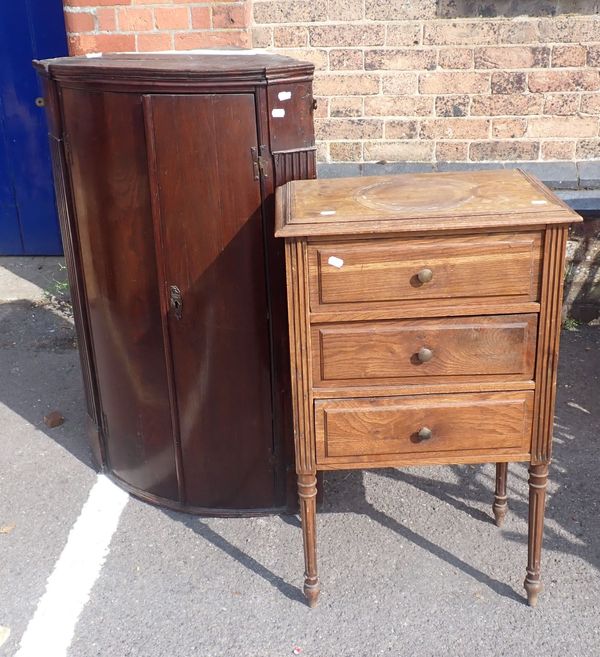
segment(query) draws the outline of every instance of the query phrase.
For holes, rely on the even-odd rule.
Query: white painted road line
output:
[[[29,623],[21,640],[20,647],[14,657],[66,657],[78,619],[88,599],[92,588],[100,573],[108,552],[111,539],[118,526],[119,519],[129,496],[103,475],[99,475],[79,516],[71,530],[65,547],[47,581],[46,591],[40,600],[34,615]]]

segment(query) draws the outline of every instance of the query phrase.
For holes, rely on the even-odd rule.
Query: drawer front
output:
[[[317,463],[325,466],[353,462],[357,464],[400,461],[405,463],[435,462],[436,458],[458,462],[497,456],[515,456],[524,457],[530,452],[533,400],[533,391],[437,395],[315,401],[315,423]]]
[[[309,244],[308,252],[311,312],[370,309],[413,301],[433,301],[448,300],[454,303],[458,300],[534,301],[538,299],[541,251],[541,237],[539,233],[513,233],[507,234],[407,240],[395,239],[379,239],[340,243]]]
[[[522,380],[531,380],[533,376],[537,327],[537,314],[501,316],[349,323],[313,325],[311,331],[313,370],[313,386],[318,387],[344,387],[360,385],[379,385]]]

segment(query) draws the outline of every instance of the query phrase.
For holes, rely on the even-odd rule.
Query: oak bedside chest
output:
[[[517,170],[459,172],[290,182],[277,190],[276,236],[285,238],[296,463],[305,555],[304,593],[311,607],[316,604],[320,589],[316,559],[316,474],[318,470],[496,462],[496,488],[493,512],[499,526],[507,511],[506,480],[508,462],[529,461],[529,538],[525,587],[529,603],[535,606],[541,587],[540,562],[548,465],[550,461],[565,245],[569,224],[582,219],[531,175]]]

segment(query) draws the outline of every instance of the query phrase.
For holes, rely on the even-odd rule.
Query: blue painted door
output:
[[[41,88],[31,64],[32,60],[67,55],[67,49],[62,0],[1,0],[0,5],[0,255],[59,255],[62,250],[54,197],[47,131],[44,108],[36,105],[36,98],[41,97]]]

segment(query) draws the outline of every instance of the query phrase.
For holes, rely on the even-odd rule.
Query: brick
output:
[[[209,29],[211,26],[211,19],[210,8],[205,6],[200,7],[192,7],[191,9],[192,29]]]
[[[472,99],[470,115],[481,116],[514,115],[521,115],[540,114],[542,110],[543,99],[543,95],[525,94],[507,94],[505,95],[477,96]]]
[[[308,28],[301,26],[287,26],[283,27],[277,26],[273,28],[273,42],[276,47],[304,47],[308,45]]]
[[[161,30],[181,30],[191,28],[190,16],[187,7],[158,7],[154,9],[155,25],[156,29]]]
[[[76,55],[94,52],[126,52],[135,50],[135,35],[131,34],[126,35],[122,34],[86,34],[82,35],[73,35],[68,38],[69,48],[70,55]]]
[[[591,67],[600,67],[600,45],[594,45],[588,47],[587,54],[587,65]]]
[[[278,51],[281,55],[286,55],[293,58],[312,62],[318,72],[327,70],[327,51],[322,49],[308,48],[282,49]]]
[[[552,67],[583,67],[586,63],[587,52],[585,47],[578,45],[555,45],[552,49],[552,56],[551,63]]]
[[[372,139],[381,138],[383,134],[383,122],[375,119],[333,118],[328,119],[315,119],[315,132],[317,139],[326,140],[345,140]]]
[[[216,32],[207,31],[189,32],[176,32],[174,36],[174,50],[188,50],[200,48],[205,48],[221,46],[235,46],[248,47],[250,43],[250,36],[248,31],[242,30],[224,30]]]
[[[391,95],[416,94],[418,89],[418,77],[416,73],[409,73],[401,72],[399,73],[382,75],[382,93]]]
[[[415,23],[389,24],[386,27],[386,33],[385,44],[388,46],[404,46],[419,45],[422,41],[422,23],[414,22]]]
[[[545,96],[543,113],[549,115],[573,115],[578,113],[580,104],[580,94],[558,94],[549,94]]]
[[[469,158],[473,161],[502,161],[525,160],[537,160],[539,152],[539,142],[533,141],[520,141],[505,140],[499,141],[471,142],[469,149]]]
[[[348,97],[334,97],[330,99],[329,110],[330,117],[359,117],[363,115],[363,109],[364,101],[362,97],[354,96]]]
[[[119,31],[128,32],[152,31],[154,27],[153,14],[151,9],[143,8],[120,8],[117,15]]]
[[[573,43],[597,41],[600,30],[600,16],[581,18],[574,16],[540,19],[539,24],[540,41],[545,42],[568,42]]]
[[[511,139],[523,137],[525,135],[527,128],[527,120],[520,118],[504,118],[496,119],[496,118],[492,120],[492,126],[491,130],[493,139]]]
[[[544,160],[572,160],[575,158],[576,146],[576,140],[571,141],[549,141],[541,143],[541,158]]]
[[[140,52],[161,51],[173,50],[173,36],[169,33],[154,33],[150,34],[146,33],[146,34],[137,35],[136,50]]]
[[[436,0],[365,0],[365,17],[370,20],[383,21],[393,21],[423,19],[432,19],[436,17]]]
[[[363,146],[362,142],[331,142],[329,145],[330,161],[361,161],[363,153]]]
[[[212,13],[213,27],[217,29],[240,28],[248,27],[249,21],[249,5],[245,3],[237,4],[229,5],[220,5],[212,7]]]
[[[580,111],[585,114],[594,114],[592,115],[600,114],[600,94],[581,94],[581,102]]]
[[[65,22],[67,33],[81,33],[94,31],[96,27],[96,22],[94,14],[90,12],[65,12]]]
[[[537,19],[513,19],[509,21],[500,23],[498,30],[498,42],[504,44],[540,43],[539,22]]]
[[[489,91],[490,85],[490,77],[488,73],[470,72],[465,71],[455,72],[446,71],[442,72],[422,73],[419,78],[419,91],[426,94],[469,93],[485,93]]]
[[[378,94],[380,85],[379,76],[371,74],[360,74],[356,75],[352,74],[320,74],[315,77],[314,88],[315,95],[331,96],[340,95],[361,95]]]
[[[131,0],[63,0],[63,5],[66,7],[89,7],[104,6],[127,5],[131,5]]]
[[[460,22],[437,20],[425,24],[424,31],[423,43],[440,46],[445,45],[466,45],[489,44],[498,42],[498,23],[494,22],[479,20],[471,21],[460,21]]]
[[[384,137],[387,139],[399,139],[403,140],[410,139],[416,139],[419,135],[419,122],[414,120],[397,119],[395,120],[390,120],[385,122],[384,127]]]
[[[448,117],[463,117],[468,115],[471,99],[471,97],[467,95],[462,95],[460,96],[440,96],[435,99],[435,112],[437,116]]]
[[[330,51],[329,56],[329,68],[333,70],[362,70],[364,67],[364,54],[362,50],[358,49],[335,49]]]
[[[507,47],[492,47],[476,48],[474,54],[475,68],[490,68],[513,69],[548,67],[550,60],[550,48],[539,46],[509,46]]]
[[[365,53],[365,70],[430,70],[436,68],[437,58],[437,53],[432,49],[424,49],[415,48],[411,49],[381,49],[367,50]]]
[[[421,142],[417,140],[410,141],[397,141],[385,142],[381,141],[377,142],[369,141],[364,143],[364,161],[394,161],[417,162],[426,162],[432,160],[434,146],[433,142]]]
[[[498,71],[492,73],[491,82],[491,90],[493,94],[513,94],[526,92],[528,87],[527,82],[527,74],[523,72],[507,71]]]
[[[556,70],[544,71],[534,71],[529,74],[529,89],[533,92],[572,91],[582,90],[587,91],[597,90],[600,85],[599,74],[597,70],[587,70],[573,71]]]
[[[385,26],[381,25],[351,25],[337,24],[339,25],[315,26],[309,27],[309,34],[310,44],[314,46],[336,47],[342,45],[350,45],[355,47],[362,46],[372,46],[383,45],[385,41]]]
[[[329,117],[329,109],[330,101],[328,98],[320,97],[314,97],[314,101],[316,102],[316,107],[313,113],[313,118],[325,118]]]
[[[96,16],[98,28],[99,31],[116,31],[116,10],[113,8],[97,8],[96,11]]]
[[[255,27],[251,29],[252,47],[257,48],[270,48],[273,44],[273,28],[269,27]]]
[[[444,48],[439,50],[438,62],[438,66],[445,69],[469,69],[474,67],[474,60],[473,49],[469,48]]]
[[[591,159],[600,159],[600,139],[584,139],[586,140],[581,140],[577,143],[576,152],[576,159],[586,160]]]
[[[446,118],[426,119],[421,122],[420,137],[423,139],[483,139],[489,137],[489,129],[490,121],[487,119],[480,119],[448,117]]]
[[[363,0],[329,0],[328,5],[327,16],[330,21],[348,21],[361,20],[364,16],[364,11]]]
[[[598,118],[594,117],[568,117],[555,117],[533,118],[529,119],[527,136],[538,137],[593,137],[598,136]]]
[[[255,0],[253,4],[254,20],[256,24],[309,22],[324,21],[327,19],[327,0],[277,0],[259,1]]]
[[[374,96],[365,98],[365,106],[364,110],[365,116],[424,116],[432,114],[434,101],[433,97],[428,97],[404,95],[397,96]]]
[[[435,162],[451,162],[464,161],[468,160],[468,142],[451,141],[447,142],[439,141],[435,143]]]
[[[329,144],[326,142],[318,142],[316,145],[316,157],[318,162],[327,162],[330,160],[329,151]]]

